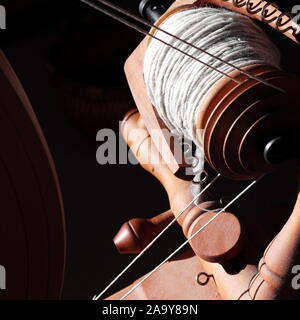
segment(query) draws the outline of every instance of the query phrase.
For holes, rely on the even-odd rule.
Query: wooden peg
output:
[[[150,219],[144,219],[138,218],[132,219],[124,223],[116,235],[113,240],[120,254],[136,254],[143,250],[174,218],[174,216],[171,210],[169,210]]]

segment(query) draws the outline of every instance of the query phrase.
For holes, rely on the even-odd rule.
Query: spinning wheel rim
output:
[[[9,229],[9,233],[0,232],[0,242],[4,244],[2,252],[2,262],[7,268],[7,285],[6,290],[1,290],[1,299],[58,299],[61,294],[64,276],[66,243],[65,224],[62,197],[58,179],[53,161],[47,144],[29,101],[19,81],[5,57],[0,50],[0,95],[1,99],[0,114],[1,147],[0,156],[2,175],[1,185],[11,194],[10,200],[1,203],[0,215],[2,219],[2,225]],[[17,252],[11,251],[18,246],[18,241],[23,241],[24,246],[19,248]]]

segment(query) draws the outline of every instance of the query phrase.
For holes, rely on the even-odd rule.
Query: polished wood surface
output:
[[[169,261],[156,273],[151,277],[147,279],[143,285],[126,298],[128,300],[180,300],[184,299],[191,300],[220,300],[221,298],[218,292],[216,285],[212,276],[206,274],[204,269],[199,260],[193,253],[191,250],[189,250],[179,254],[173,259]],[[127,287],[115,294],[106,299],[108,300],[118,300],[132,288],[132,286],[140,280],[139,278],[134,284]]]
[[[116,235],[113,240],[120,254],[136,254],[141,252],[162,230],[173,220],[174,216],[171,210],[169,210],[149,219],[145,219],[138,218],[132,219],[122,225],[120,229]]]
[[[196,254],[205,273],[213,276],[218,289],[218,293],[222,299],[269,299],[281,296],[290,298],[295,295],[297,296],[297,292],[286,292],[285,280],[276,289],[276,294],[263,286],[258,289],[259,293],[253,295],[252,291],[255,290],[256,282],[252,279],[259,279],[261,271],[259,267],[259,263],[264,249],[276,235],[289,215],[293,206],[295,188],[295,184],[285,185],[287,195],[279,189],[280,201],[287,201],[285,205],[276,204],[276,183],[267,181],[261,185],[262,191],[268,185],[269,193],[251,203],[246,199],[239,202],[237,215],[239,218],[238,223],[234,222],[234,230],[229,230],[224,226],[228,223],[230,227],[231,214],[222,216],[229,220],[222,221],[222,218],[217,224],[212,223],[209,230],[202,236],[190,244]],[[151,140],[142,120],[137,112],[130,112],[122,128],[125,139],[131,147],[131,149],[144,168],[155,176],[164,186],[169,196],[172,212],[176,215],[192,197],[189,187],[190,182],[182,180],[174,176],[166,165],[154,161],[155,164],[149,163],[149,159],[162,160],[155,147],[151,146]],[[197,219],[206,217],[198,206],[191,206],[179,220],[180,224],[184,226],[188,237],[199,228]],[[285,234],[289,240],[281,243],[286,248],[288,241],[292,242],[292,250],[286,254],[293,256],[297,255],[298,237],[293,236],[294,223],[288,223],[291,229],[287,231],[285,226],[281,232]],[[148,292],[142,296],[134,294],[130,299],[134,298],[145,299],[151,294],[150,289],[151,285],[147,285],[148,279],[137,292]],[[221,260],[219,254],[226,245],[227,241],[231,242],[231,249],[226,251],[227,257],[226,261]],[[284,260],[287,262],[286,272],[291,271],[293,258]],[[276,263],[272,265],[277,273],[276,266],[281,266],[281,258],[278,253]],[[289,173],[281,169],[281,174],[293,177],[294,171]],[[160,297],[165,299],[167,294],[161,286]],[[281,178],[276,173],[274,177],[278,182]],[[235,237],[235,231],[240,232],[242,236]],[[144,230],[144,236],[146,239],[148,230]],[[182,299],[186,298],[186,294],[182,291]],[[221,241],[213,242],[214,236]],[[273,200],[265,200],[269,195]],[[294,210],[298,211],[298,201]],[[214,258],[210,256],[213,250],[218,250],[213,252]],[[273,252],[278,252],[275,246]],[[134,130],[136,128],[143,129],[138,131]],[[116,299],[119,295],[111,297]],[[144,237],[141,233],[138,237]],[[273,183],[272,192],[270,187]],[[255,194],[260,190],[255,190]],[[214,205],[213,201],[210,205]]]

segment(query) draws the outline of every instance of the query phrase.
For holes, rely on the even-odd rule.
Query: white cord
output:
[[[220,176],[220,174],[217,174],[211,182],[209,183],[187,204],[184,207],[174,219],[158,234],[129,264],[116,276],[100,294],[94,296],[92,300],[99,300],[116,281],[124,274],[125,274],[130,267],[145,254],[145,252],[149,250],[152,246],[177,220],[180,216],[182,216],[185,211],[203,194],[209,187],[213,185]]]

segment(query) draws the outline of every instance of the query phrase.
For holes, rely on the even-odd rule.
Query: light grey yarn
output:
[[[201,149],[200,145],[196,138],[195,126],[197,113],[201,105],[201,100],[212,85],[223,76],[223,75],[156,40],[152,39],[146,51],[144,59],[144,77],[148,93],[152,103],[157,109],[158,113],[171,131],[178,136],[184,136],[191,140]],[[181,11],[171,16],[159,27],[181,38],[238,67],[242,67],[254,64],[266,64],[279,67],[280,61],[280,54],[275,46],[258,26],[249,18],[240,14],[221,8],[203,7]],[[226,73],[233,72],[233,68],[184,43],[158,30],[155,36],[206,63]],[[200,152],[200,163],[204,161],[203,153]]]

